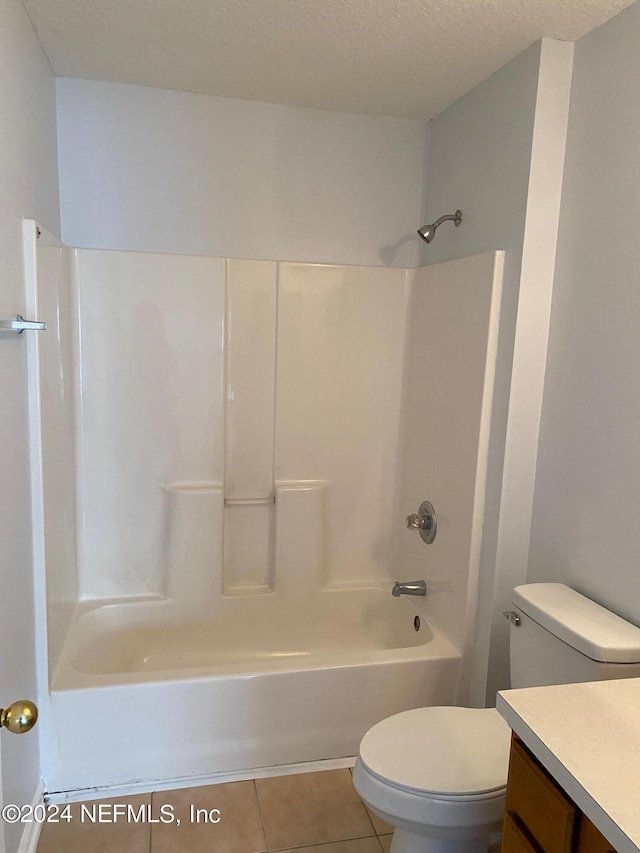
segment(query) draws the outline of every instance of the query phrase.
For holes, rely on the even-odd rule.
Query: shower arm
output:
[[[443,222],[448,221],[454,221],[456,225],[459,225],[462,219],[461,211],[457,210],[455,214],[444,215],[440,217],[433,223],[433,227],[436,228],[440,226]]]

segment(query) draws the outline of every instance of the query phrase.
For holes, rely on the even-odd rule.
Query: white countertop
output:
[[[510,690],[498,693],[497,708],[513,730],[558,783],[605,836],[619,853],[640,853],[640,678],[626,679]]]

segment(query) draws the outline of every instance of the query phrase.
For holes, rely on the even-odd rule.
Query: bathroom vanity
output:
[[[611,853],[639,853],[640,842],[640,678],[510,690],[498,694],[497,708],[513,730],[505,813],[502,853]]]

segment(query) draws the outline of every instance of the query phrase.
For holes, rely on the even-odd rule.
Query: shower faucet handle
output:
[[[413,513],[407,516],[406,521],[407,529],[419,531],[421,537],[425,544],[431,544],[435,539],[437,527],[437,520],[435,510],[430,501],[423,501],[419,508],[418,513]]]

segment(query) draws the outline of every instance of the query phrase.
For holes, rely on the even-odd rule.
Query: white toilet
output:
[[[496,710],[433,706],[407,711],[388,718],[375,725],[362,739],[353,775],[354,786],[367,806],[395,828],[390,853],[482,853],[499,837],[503,815],[511,732]],[[542,583],[519,586],[513,592],[513,610],[505,614],[511,621],[510,642],[512,688],[640,676],[640,629],[562,584]]]

